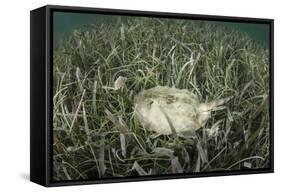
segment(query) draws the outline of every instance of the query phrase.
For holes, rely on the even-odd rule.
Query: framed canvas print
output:
[[[59,6],[48,5],[31,11],[31,114],[30,177],[31,181],[46,186],[52,186],[165,179],[216,176],[273,172],[273,20],[269,19],[232,17],[188,14]]]

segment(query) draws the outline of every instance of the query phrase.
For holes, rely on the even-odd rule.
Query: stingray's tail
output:
[[[216,100],[208,103],[204,103],[200,104],[199,109],[201,111],[212,111],[224,109],[226,107],[221,106],[226,103],[234,97],[235,96],[231,96],[226,98]]]

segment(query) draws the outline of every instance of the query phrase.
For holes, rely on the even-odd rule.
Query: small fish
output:
[[[117,90],[118,90],[125,87],[126,84],[125,84],[127,80],[127,78],[122,76],[120,76],[115,80],[114,85],[114,89]]]
[[[103,86],[104,89],[117,90],[124,88],[126,85],[127,77],[120,76],[115,80],[114,85],[115,86],[111,87]]]

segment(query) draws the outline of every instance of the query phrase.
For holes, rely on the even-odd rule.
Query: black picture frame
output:
[[[167,179],[186,178],[205,177],[249,174],[266,173],[274,173],[274,134],[273,130],[274,124],[274,79],[273,75],[274,67],[274,19],[269,19],[238,17],[203,15],[176,13],[127,10],[109,9],[100,8],[78,7],[47,5],[46,6],[30,11],[30,103],[30,180],[38,184],[49,187],[56,186],[73,185],[122,182],[153,180]],[[270,168],[262,169],[254,169],[234,171],[220,171],[197,173],[191,173],[164,175],[160,175],[137,177],[133,177],[105,178],[94,180],[64,181],[52,181],[51,175],[52,175],[52,123],[52,94],[53,86],[52,78],[53,28],[53,12],[55,11],[86,13],[99,13],[115,15],[138,16],[143,16],[167,18],[174,18],[200,20],[217,21],[223,21],[247,23],[251,23],[268,24],[270,28],[270,44],[269,48],[270,54],[270,128]]]

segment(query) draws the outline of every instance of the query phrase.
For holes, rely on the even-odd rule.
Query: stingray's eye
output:
[[[173,103],[173,101],[168,99],[167,101],[166,99],[166,103],[169,104]]]
[[[169,104],[173,103],[175,101],[175,97],[171,95],[167,95],[166,99],[166,103]]]
[[[149,106],[151,106],[152,105],[154,101],[152,100],[149,101]]]

